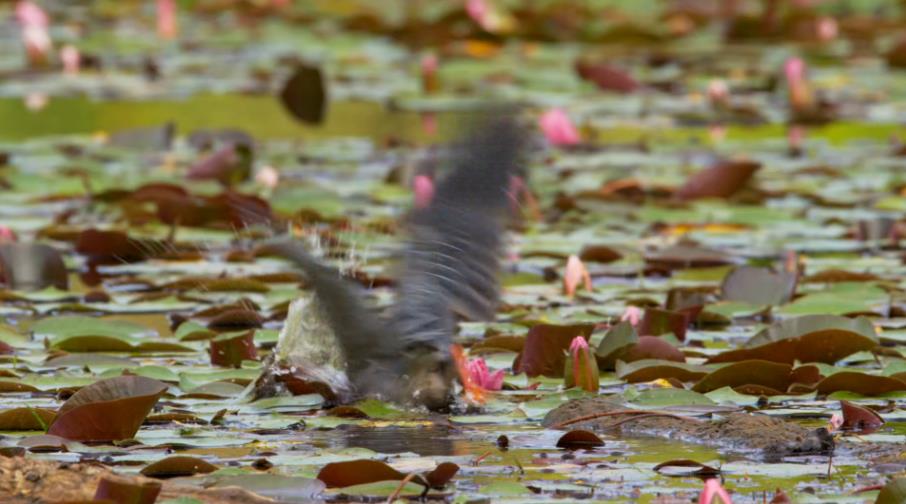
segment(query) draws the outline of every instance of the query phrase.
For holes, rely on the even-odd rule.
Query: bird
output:
[[[341,385],[346,399],[370,397],[443,411],[454,402],[458,372],[451,349],[459,320],[493,320],[500,297],[499,273],[507,221],[511,216],[511,178],[521,172],[522,154],[526,139],[514,109],[488,111],[452,148],[445,176],[438,180],[429,201],[411,211],[406,220],[408,236],[400,255],[394,303],[381,312],[366,306],[362,285],[343,277],[338,270],[319,261],[300,241],[283,237],[273,240],[258,250],[289,260],[302,270],[314,295],[316,313],[322,317],[327,334],[331,333],[342,360],[341,370],[348,378],[328,380]],[[294,335],[310,355],[312,336]],[[321,359],[337,360],[328,350]],[[322,365],[303,355],[307,365]],[[280,352],[285,355],[294,353],[284,348]]]

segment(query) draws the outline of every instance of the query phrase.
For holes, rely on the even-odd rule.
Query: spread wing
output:
[[[505,112],[496,117],[488,118],[454,149],[449,174],[437,183],[434,197],[427,207],[418,211],[412,216],[409,241],[403,253],[403,265],[398,283],[397,303],[391,312],[391,321],[405,348],[427,347],[445,352],[452,340],[458,316],[473,320],[487,320],[493,318],[499,299],[499,265],[507,213],[510,203],[508,192],[511,177],[518,171],[520,150],[525,140],[513,114]]]
[[[303,270],[310,285],[318,299],[328,323],[333,330],[339,344],[345,355],[348,369],[363,369],[369,366],[369,361],[386,361],[396,358],[400,351],[398,341],[380,317],[365,303],[361,286],[343,277],[337,269],[325,265],[308,253],[302,243],[292,240],[284,239],[266,244],[258,251],[276,254],[290,260]]]
[[[437,185],[433,200],[426,208],[416,211],[411,220],[410,238],[403,252],[402,270],[398,279],[397,301],[385,317],[379,317],[365,305],[358,285],[341,278],[338,271],[322,264],[306,252],[302,244],[291,241],[272,242],[267,249],[293,261],[304,271],[347,358],[347,374],[360,395],[379,395],[392,400],[417,402],[433,408],[443,408],[450,399],[454,374],[449,351],[458,317],[484,321],[493,318],[499,298],[499,260],[510,199],[508,192],[511,177],[517,170],[523,139],[514,117],[508,112],[489,119],[453,151],[451,171]]]

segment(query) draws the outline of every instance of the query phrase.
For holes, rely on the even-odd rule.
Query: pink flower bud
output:
[[[434,183],[431,177],[420,173],[413,178],[414,206],[419,209],[425,208],[430,205],[430,204],[433,199],[435,190]]]
[[[176,37],[177,33],[177,26],[176,7],[175,0],[157,0],[157,29],[159,37],[166,39],[172,39]]]
[[[577,387],[590,392],[597,392],[599,388],[599,372],[596,359],[589,347],[587,340],[582,336],[577,336],[572,341],[569,348],[569,361],[565,370],[565,378],[564,382],[566,387]]]
[[[803,80],[805,78],[806,66],[804,62],[801,58],[795,57],[787,60],[784,65],[784,70],[787,80],[791,82]]]
[[[49,18],[45,11],[33,1],[23,0],[17,3],[15,11],[16,18],[20,25],[28,27],[40,27],[47,28],[49,25]]]
[[[258,184],[269,189],[274,189],[278,185],[280,177],[279,173],[273,166],[264,166],[255,174],[255,179]]]
[[[421,61],[421,75],[423,92],[430,94],[436,92],[439,87],[439,83],[437,73],[439,65],[437,56],[432,53],[424,55]]]
[[[578,131],[566,113],[561,108],[552,108],[545,112],[539,119],[539,125],[545,137],[552,145],[559,146],[565,146],[574,145],[580,143],[581,137]]]
[[[836,38],[839,32],[837,20],[832,17],[826,16],[819,18],[817,24],[817,31],[818,39],[824,42],[828,42]]]
[[[707,90],[707,94],[710,101],[714,104],[725,104],[729,97],[729,89],[725,81],[721,79],[714,79],[709,82]]]
[[[491,13],[491,9],[485,0],[466,0],[465,8],[468,15],[478,24],[484,28],[488,23],[488,19]]]
[[[627,306],[620,318],[621,322],[628,321],[633,327],[637,327],[642,319],[644,314],[643,310],[635,306]]]
[[[66,45],[61,49],[60,56],[63,66],[64,73],[68,75],[75,75],[79,73],[80,69],[80,63],[81,59],[78,49],[71,45]]]
[[[572,255],[568,258],[563,278],[564,293],[570,297],[574,295],[580,283],[584,285],[585,290],[592,291],[592,284],[590,275],[582,261],[576,255]]]
[[[699,497],[699,504],[710,504],[715,503],[728,504],[732,504],[732,500],[727,490],[723,488],[719,480],[715,478],[712,478],[705,481],[704,487]]]

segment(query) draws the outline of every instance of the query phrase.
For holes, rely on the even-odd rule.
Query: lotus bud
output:
[[[597,392],[599,388],[599,372],[596,359],[594,354],[590,349],[587,340],[581,336],[577,336],[571,343],[569,349],[569,357],[564,371],[566,388],[577,387],[590,392]]]

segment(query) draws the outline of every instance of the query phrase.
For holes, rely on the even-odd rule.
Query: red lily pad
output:
[[[609,263],[620,259],[624,256],[619,252],[612,248],[604,245],[587,245],[580,250],[579,257],[582,262]]]
[[[383,462],[375,460],[360,459],[359,460],[331,463],[324,466],[317,475],[317,479],[323,482],[327,488],[341,488],[356,485],[391,480],[401,480],[407,476]]]
[[[741,161],[723,160],[691,176],[675,193],[675,197],[684,200],[690,200],[704,198],[728,198],[743,188],[756,171],[761,167],[761,163],[753,161]]]
[[[617,377],[629,383],[635,383],[651,381],[658,379],[675,379],[681,382],[695,381],[699,380],[708,374],[707,370],[700,366],[677,362],[652,359],[647,359],[630,363],[618,361],[615,370]]]
[[[876,412],[869,408],[857,405],[848,401],[840,401],[841,405],[843,420],[842,428],[848,431],[859,432],[865,434],[869,434],[875,431],[882,426],[885,422],[881,416]]]
[[[690,459],[676,459],[663,462],[656,465],[653,469],[656,472],[670,476],[695,476],[699,477],[706,476],[716,476],[720,474],[721,470]]]
[[[430,488],[441,489],[456,475],[460,468],[457,464],[449,462],[444,462],[440,464],[433,470],[424,476]]]
[[[864,373],[852,371],[846,371],[833,374],[822,380],[817,384],[817,391],[824,395],[839,391],[845,391],[852,392],[867,396],[876,396],[891,392],[906,391],[906,382],[890,377],[871,375]]]
[[[731,362],[756,359],[791,364],[796,361],[805,362],[819,362],[831,364],[855,352],[874,349],[878,343],[873,324],[866,318],[853,319],[830,315],[807,315],[782,321],[758,333],[747,342],[745,348],[727,351],[710,358],[707,363]]]
[[[106,475],[99,480],[94,499],[96,501],[102,501],[107,500],[122,504],[154,504],[160,492],[162,487],[161,483],[154,481],[138,481],[133,479],[111,475]]]
[[[161,479],[167,478],[191,476],[198,474],[206,474],[216,471],[218,467],[206,461],[199,458],[187,456],[171,456],[150,464],[142,469],[140,472],[144,476]]]
[[[791,365],[761,360],[748,360],[731,364],[720,368],[703,377],[693,386],[692,390],[701,393],[706,393],[726,386],[733,387],[752,385],[764,387],[781,392],[786,390],[790,383]]]
[[[576,429],[566,433],[559,438],[556,445],[558,448],[562,448],[572,450],[593,448],[604,445],[604,441],[594,433],[586,430]]]
[[[592,82],[600,89],[606,91],[612,91],[620,93],[631,93],[639,88],[638,82],[630,75],[626,71],[602,62],[589,62],[580,60],[575,63],[575,69],[578,75],[583,79]]]
[[[40,408],[20,407],[0,411],[0,431],[45,431],[49,425],[53,422],[56,412],[48,409]]]
[[[619,359],[627,363],[645,359],[655,359],[678,362],[685,362],[685,356],[682,351],[660,337],[654,336],[640,336],[638,342],[621,353]]]
[[[240,334],[230,333],[221,335],[210,340],[210,350],[211,363],[218,366],[239,368],[243,360],[257,360],[257,350],[254,343],[254,331],[248,331]]]
[[[85,229],[79,235],[75,244],[75,249],[79,254],[120,262],[129,262],[142,260],[164,250],[164,245],[160,242],[149,240],[139,240],[131,238],[125,232],[112,230]]]
[[[159,381],[139,376],[122,376],[99,381],[81,389],[74,394],[62,405],[48,430],[48,434],[81,441],[108,441],[130,439],[135,435],[145,418],[168,387]]]

